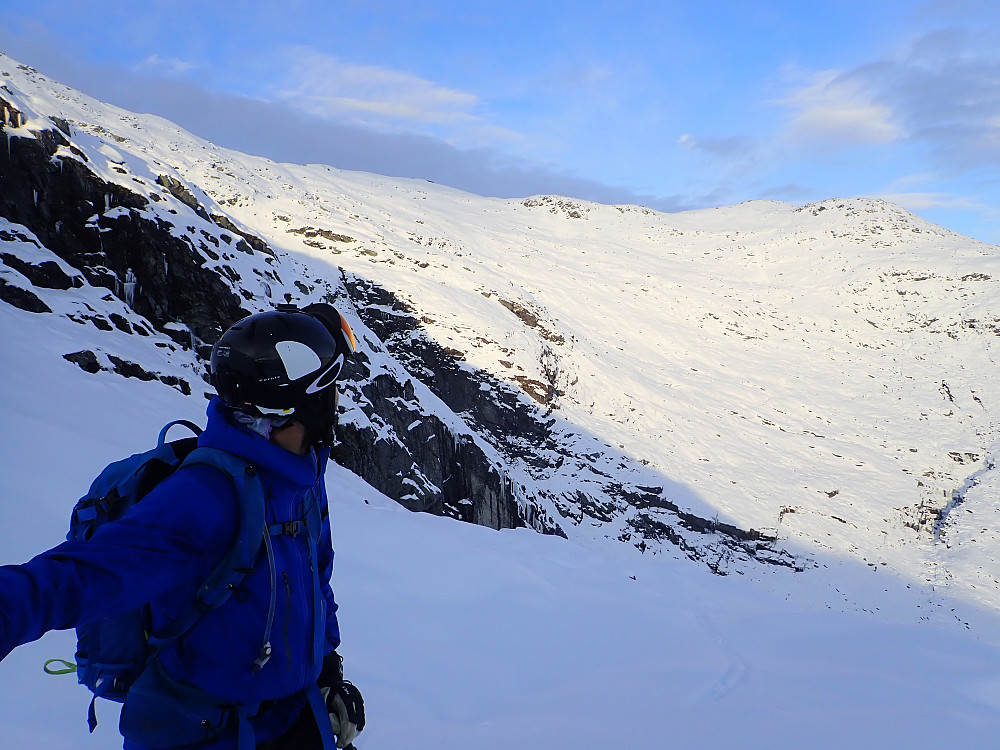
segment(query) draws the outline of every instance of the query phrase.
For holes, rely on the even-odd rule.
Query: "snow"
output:
[[[348,676],[365,690],[370,726],[356,743],[360,750],[379,747],[504,748],[509,746],[595,748],[624,744],[635,747],[884,747],[989,746],[1000,726],[1000,650],[973,634],[936,624],[808,606],[792,580],[788,599],[736,577],[720,578],[689,562],[640,555],[630,548],[545,537],[523,529],[500,532],[406,511],[341,468],[328,475],[337,554],[334,582],[340,604]],[[82,377],[71,364],[56,368],[39,350],[40,329],[31,314],[5,311],[1,322],[9,384],[0,397],[7,428],[0,487],[8,516],[0,534],[3,560],[16,562],[59,540],[69,506],[102,463],[152,441],[160,424],[174,417],[198,418],[200,403],[166,387],[103,375]],[[44,659],[73,655],[72,633],[50,633],[39,642],[19,648],[0,666],[0,719],[8,748],[118,748],[114,704],[99,705],[101,724],[93,737],[84,730],[89,694],[71,678],[42,674]],[[838,571],[844,586],[863,574],[856,566]],[[59,472],[50,471],[52,455],[59,461]]]
[[[102,178],[159,198],[144,209],[193,239],[218,230],[154,184],[163,173],[187,183],[205,207],[262,236],[279,254],[273,263],[234,250],[209,266],[234,268],[261,309],[307,282],[315,298],[340,292],[341,271],[381,284],[424,318],[424,333],[501,380],[555,382],[556,435],[582,459],[540,477],[513,465],[511,478],[541,495],[593,487],[589,465],[631,484],[665,487],[665,497],[702,517],[773,532],[806,569],[799,573],[749,560],[718,560],[729,576],[717,576],[665,543],[644,554],[616,540],[628,520],[559,519],[570,539],[546,537],[524,529],[498,532],[407,511],[339,467],[329,475],[346,672],[365,692],[370,725],[357,742],[358,750],[412,746],[451,748],[756,747],[785,748],[992,747],[1000,725],[1000,563],[1000,476],[997,471],[999,402],[993,396],[1000,315],[1000,249],[961,237],[882,202],[843,198],[799,208],[771,201],[667,216],[635,206],[602,206],[548,195],[517,201],[480,198],[430,183],[273,162],[216,148],[160,119],[120,111],[47,81],[0,55],[9,94],[26,118],[13,135],[26,138],[56,115],[71,122],[74,142]],[[61,541],[72,505],[103,464],[150,444],[162,424],[176,417],[202,421],[206,394],[198,363],[164,336],[101,331],[68,316],[117,313],[134,325],[143,320],[117,298],[89,285],[67,291],[37,289],[4,265],[3,280],[36,293],[55,312],[35,315],[0,303],[0,412],[4,417],[0,472],[0,563],[17,563]],[[89,694],[70,677],[47,677],[42,662],[74,653],[73,633],[51,633],[0,663],[0,718],[5,746],[15,748],[119,748],[114,705],[102,703],[97,733],[84,730]],[[90,375],[62,357],[84,349],[188,380],[193,394],[103,371]],[[19,226],[0,221],[4,252],[65,265]],[[402,371],[370,330],[347,309],[360,343],[378,371]],[[469,428],[416,380],[415,397],[464,437]],[[347,419],[366,420],[356,401],[346,398]],[[945,524],[927,524],[927,508],[946,511]],[[494,458],[499,449],[468,432]]]

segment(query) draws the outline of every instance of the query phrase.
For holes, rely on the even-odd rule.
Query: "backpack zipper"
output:
[[[291,582],[287,571],[282,570],[282,576],[284,581],[286,600],[284,619],[284,631],[283,636],[287,669],[291,670],[292,666],[292,658],[289,639],[291,608],[292,608],[291,593]]]

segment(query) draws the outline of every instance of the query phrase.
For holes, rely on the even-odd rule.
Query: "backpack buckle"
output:
[[[271,524],[268,527],[268,531],[272,536],[281,535],[286,535],[295,537],[302,533],[304,524],[301,520],[296,520],[287,522]]]

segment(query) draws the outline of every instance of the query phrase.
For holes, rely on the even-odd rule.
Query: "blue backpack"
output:
[[[102,524],[118,519],[180,467],[201,464],[216,468],[231,478],[242,510],[236,541],[197,590],[194,607],[174,622],[169,632],[150,634],[150,608],[148,604],[77,628],[77,650],[74,664],[52,659],[44,667],[51,674],[76,672],[79,681],[94,693],[88,712],[88,725],[92,733],[97,725],[95,704],[98,697],[121,703],[162,646],[189,631],[206,612],[223,605],[253,568],[262,545],[267,548],[272,580],[270,608],[261,651],[255,665],[259,670],[271,655],[269,638],[275,610],[274,562],[270,550],[270,535],[283,532],[265,525],[264,492],[253,466],[240,457],[221,450],[197,446],[197,437],[166,442],[167,431],[175,425],[185,425],[197,436],[202,430],[187,420],[176,420],[162,427],[155,448],[109,464],[94,481],[86,495],[77,502],[73,510],[67,540],[88,541]],[[319,506],[306,509],[304,525],[312,540],[319,540]],[[240,714],[240,747],[246,747],[245,740],[246,715]],[[313,695],[307,695],[314,711],[320,711]],[[65,663],[68,669],[53,669],[53,662]]]

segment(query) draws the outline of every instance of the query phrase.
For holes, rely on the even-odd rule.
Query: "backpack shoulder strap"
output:
[[[325,602],[322,592],[322,583],[320,579],[319,548],[322,532],[322,514],[320,506],[320,494],[318,490],[311,490],[306,495],[303,508],[304,520],[307,532],[307,541],[313,576],[314,617],[313,630],[313,664],[321,664],[324,656],[325,630],[324,626],[325,616]]]
[[[197,597],[199,604],[206,610],[216,608],[226,601],[244,577],[252,571],[257,554],[263,541],[265,528],[264,493],[261,482],[253,465],[241,457],[218,449],[199,447],[186,458],[182,467],[198,464],[211,466],[228,475],[234,483],[238,505],[239,530],[234,544],[199,589]]]
[[[264,494],[262,485],[253,466],[243,458],[219,449],[200,447],[192,451],[183,461],[181,468],[194,465],[210,466],[227,475],[232,480],[238,504],[238,532],[234,543],[198,589],[195,599],[195,606],[184,616],[178,618],[168,632],[158,634],[150,639],[154,645],[160,645],[189,631],[205,612],[220,606],[228,599],[246,576],[251,572],[265,535]]]
[[[199,426],[190,421],[183,419],[177,419],[166,424],[161,430],[158,436],[157,445],[158,447],[163,445],[166,440],[166,436],[171,427],[178,425],[182,425],[186,427],[196,436],[200,436],[203,431]]]

